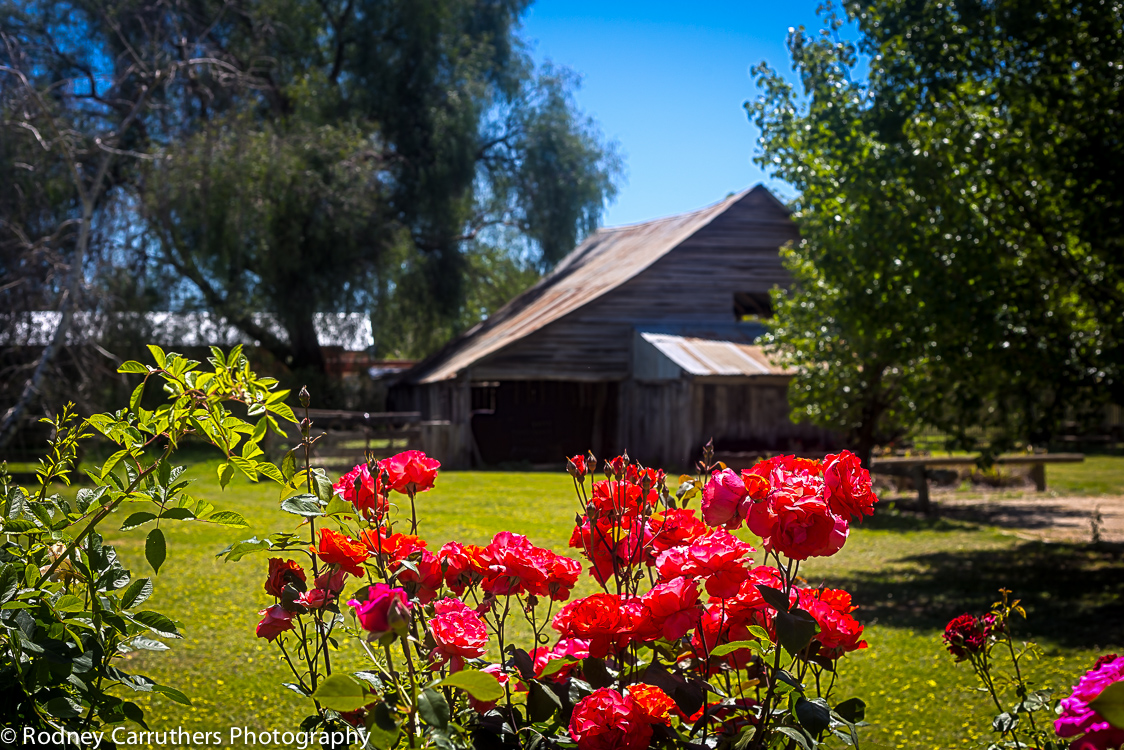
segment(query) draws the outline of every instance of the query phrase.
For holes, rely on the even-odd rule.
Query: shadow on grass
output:
[[[951,618],[964,613],[983,614],[998,599],[998,588],[1009,588],[1027,609],[1028,619],[1015,625],[1017,639],[1048,639],[1064,647],[1087,647],[1124,646],[1124,544],[1064,544],[1029,542],[1004,550],[969,550],[909,556],[890,561],[878,571],[860,571],[832,582],[851,592],[856,602],[861,602],[860,618],[865,622],[905,628],[942,629]],[[919,523],[940,524],[942,520],[919,519]]]

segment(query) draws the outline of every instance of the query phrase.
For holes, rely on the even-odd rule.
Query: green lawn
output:
[[[974,524],[921,520],[887,510],[855,529],[841,554],[806,565],[807,578],[853,591],[871,648],[844,659],[839,697],[860,696],[868,702],[868,726],[862,733],[864,748],[946,748],[977,746],[991,717],[968,669],[955,667],[939,643],[942,625],[957,613],[986,610],[1001,585],[1027,600],[1031,620],[1020,631],[1043,645],[1047,656],[1032,667],[1033,678],[1064,690],[1108,647],[1124,647],[1124,565],[1119,548],[1031,544]],[[214,554],[231,541],[296,526],[295,517],[277,511],[277,492],[268,485],[237,481],[224,493],[219,490],[213,463],[199,463],[189,470],[198,480],[191,492],[244,515],[252,528],[235,530],[183,523],[169,527],[169,559],[150,605],[183,623],[188,636],[169,652],[137,655],[130,667],[190,694],[195,704],[189,709],[156,696],[148,704],[152,729],[225,730],[234,725],[266,730],[291,728],[310,711],[306,700],[277,685],[288,678],[273,649],[253,636],[258,610],[270,600],[262,589],[266,558],[250,556],[237,563],[220,563]],[[436,546],[449,539],[481,543],[503,528],[526,534],[535,543],[564,553],[576,510],[569,477],[563,473],[444,472],[434,490],[419,497],[423,534]],[[143,571],[143,529],[107,534],[131,569]],[[359,664],[357,650],[347,643],[333,664]],[[1092,487],[1105,479],[1066,479]]]

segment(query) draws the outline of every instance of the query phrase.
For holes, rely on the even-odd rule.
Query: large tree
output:
[[[571,78],[549,67],[536,71],[517,36],[524,0],[354,0],[307,2],[235,3],[229,30],[211,39],[220,57],[242,61],[243,86],[228,100],[181,104],[181,138],[171,143],[144,181],[146,214],[169,260],[190,280],[208,306],[222,313],[296,368],[322,365],[311,318],[314,312],[377,309],[378,341],[399,354],[425,354],[462,327],[475,290],[469,288],[480,255],[504,243],[508,267],[549,267],[596,225],[618,172],[618,162],[593,125],[573,107]],[[284,342],[252,323],[251,311],[273,311],[289,334]]]
[[[923,423],[942,428],[958,446],[1000,448],[1049,442],[1063,423],[1110,399],[1120,400],[1124,306],[1124,40],[1124,12],[1118,3],[896,1],[845,4],[855,44],[839,38],[844,19],[829,11],[820,35],[794,29],[787,42],[803,91],[763,64],[758,70],[763,95],[747,107],[762,132],[759,163],[798,189],[794,210],[803,240],[786,252],[795,287],[778,295],[773,350],[799,371],[791,392],[797,410],[820,423],[847,431],[865,453]]]
[[[160,305],[210,309],[233,323],[292,368],[318,369],[324,364],[312,318],[318,312],[369,311],[381,327],[377,339],[386,351],[412,356],[429,352],[496,303],[488,273],[494,269],[498,288],[515,289],[551,265],[597,223],[619,175],[619,159],[571,98],[575,80],[564,71],[533,65],[518,32],[526,0],[50,0],[0,0],[0,30],[17,48],[35,51],[33,89],[49,93],[47,103],[92,162],[77,173],[132,216],[132,226],[146,229],[146,241],[113,248],[113,259],[149,269],[134,276],[140,289],[122,290],[129,273],[89,279],[127,296],[150,298],[155,279],[172,267],[180,280],[163,291]],[[80,199],[69,196],[70,206],[49,206],[64,221],[81,213]],[[111,163],[100,183],[97,158]]]

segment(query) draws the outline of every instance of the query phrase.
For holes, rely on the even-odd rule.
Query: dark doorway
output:
[[[593,450],[599,458],[615,448],[617,383],[584,383],[568,381],[501,381],[474,390],[472,429],[483,462],[492,465],[510,462],[564,465],[565,457]]]

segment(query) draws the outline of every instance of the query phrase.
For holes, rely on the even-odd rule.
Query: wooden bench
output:
[[[972,456],[931,456],[927,457],[896,457],[874,458],[871,463],[871,472],[888,475],[911,477],[918,494],[919,505],[924,512],[930,512],[929,481],[929,469],[939,467],[963,467],[976,465],[976,458]],[[1084,455],[1077,453],[1057,453],[1053,454],[1023,454],[1000,456],[994,462],[999,465],[1031,465],[1030,476],[1034,481],[1037,491],[1042,492],[1046,491],[1046,463],[1075,463],[1084,461]]]

